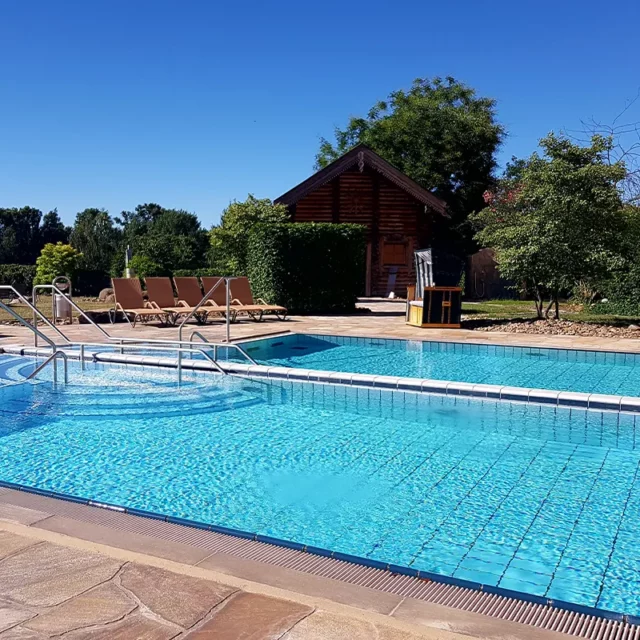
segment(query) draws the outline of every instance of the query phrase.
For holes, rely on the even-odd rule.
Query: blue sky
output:
[[[351,115],[360,115],[395,88],[408,87],[414,77],[453,76],[498,100],[498,114],[510,134],[499,156],[503,162],[513,155],[528,155],[548,130],[579,129],[581,120],[592,117],[610,122],[640,88],[637,46],[640,2],[629,0],[604,5],[596,0],[519,2],[327,1],[321,3],[176,0],[0,0],[0,206],[34,206],[46,211],[56,206],[66,223],[72,223],[76,212],[88,206],[105,207],[113,214],[149,201],[196,212],[207,226],[217,221],[223,208],[233,199],[244,199],[248,192],[274,198],[311,174],[319,136],[328,136]],[[627,115],[640,121],[640,102]]]

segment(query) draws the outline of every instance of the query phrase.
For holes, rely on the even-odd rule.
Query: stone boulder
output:
[[[99,302],[115,302],[114,292],[112,288],[105,288],[100,291],[98,298]]]

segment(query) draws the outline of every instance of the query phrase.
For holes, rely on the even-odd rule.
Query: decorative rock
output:
[[[187,635],[187,640],[218,640],[240,638],[245,638],[253,640],[275,640],[280,638],[305,616],[312,612],[312,608],[301,604],[271,597],[243,592],[231,598],[220,610],[215,612],[212,618],[199,629]]]
[[[113,288],[105,288],[100,291],[98,298],[99,302],[112,302],[115,300]]]
[[[207,581],[166,571],[155,567],[131,564],[126,566],[120,577],[120,584],[132,593],[156,615],[185,628],[189,628],[204,617],[217,605],[237,590],[211,581]]]
[[[135,609],[138,605],[111,581],[78,596],[42,613],[36,618],[24,624],[26,628],[41,632],[47,635],[57,635],[90,626],[118,621]]]
[[[632,325],[629,325],[628,329],[634,331],[638,331],[640,330],[640,326],[639,326],[635,324],[630,324]]]
[[[94,554],[51,544],[45,542],[19,552],[0,563],[0,587],[2,595],[22,604],[37,606],[53,606],[81,593],[113,577],[124,563]]]

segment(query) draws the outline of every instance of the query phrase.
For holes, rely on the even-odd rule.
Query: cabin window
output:
[[[383,250],[383,265],[406,265],[406,245],[403,243],[384,243]]]

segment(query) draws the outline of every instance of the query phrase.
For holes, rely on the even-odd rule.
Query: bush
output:
[[[259,224],[254,227],[248,240],[247,271],[256,297],[262,297],[270,303],[286,306],[290,312],[303,314],[353,311],[358,294],[362,291],[365,274],[365,227],[351,224],[307,223],[282,223],[278,224]]]
[[[67,276],[73,281],[82,254],[74,249],[71,245],[59,243],[54,244],[50,243],[45,245],[42,250],[41,254],[36,261],[36,274],[34,280],[34,284],[50,284],[57,276]]]
[[[30,294],[33,286],[33,282],[36,274],[36,265],[0,264],[0,284],[5,285],[10,285],[17,289],[21,294]]]

